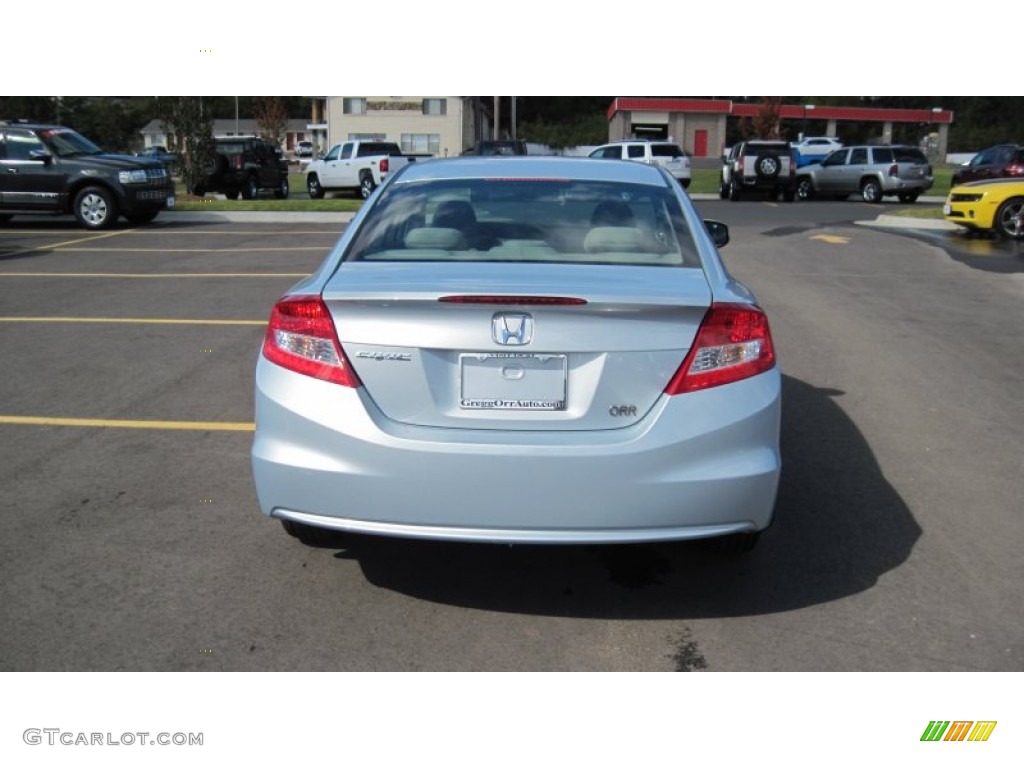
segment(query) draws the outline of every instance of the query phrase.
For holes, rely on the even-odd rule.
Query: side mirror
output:
[[[714,220],[704,220],[704,225],[716,248],[721,248],[728,244],[730,240],[729,229],[727,225],[721,222]]]
[[[29,153],[29,160],[39,161],[47,165],[52,162],[52,156],[47,150],[31,150]]]

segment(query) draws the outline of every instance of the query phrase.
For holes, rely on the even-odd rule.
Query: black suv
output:
[[[216,139],[213,151],[203,164],[203,172],[193,185],[193,193],[200,196],[210,192],[221,192],[229,199],[238,199],[239,195],[246,200],[258,198],[261,190],[272,190],[276,198],[283,199],[289,196],[288,163],[281,150],[269,142],[256,138],[242,138]]]
[[[70,128],[22,121],[0,121],[0,223],[20,214],[73,214],[81,225],[89,230],[111,227],[120,215],[135,224],[150,222],[163,210],[174,205],[174,187],[169,171],[159,162],[132,156],[107,153]]]

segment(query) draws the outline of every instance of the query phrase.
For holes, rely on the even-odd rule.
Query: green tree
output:
[[[159,112],[158,117],[162,122],[165,133],[175,136],[174,144],[183,149],[182,175],[186,188],[191,191],[202,172],[204,163],[213,153],[212,119],[204,108],[202,97],[188,96],[179,96],[160,99],[156,108]]]
[[[287,130],[288,114],[284,101],[279,97],[273,96],[269,97],[261,97],[256,100],[253,114],[258,126],[261,138],[272,143],[276,146],[280,145],[281,141]]]

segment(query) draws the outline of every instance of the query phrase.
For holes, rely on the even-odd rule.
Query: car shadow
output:
[[[591,618],[661,619],[747,616],[786,611],[836,600],[871,588],[881,576],[905,562],[921,532],[909,509],[885,477],[866,440],[839,405],[842,391],[818,388],[788,376],[784,378],[782,437],[783,468],[774,523],[753,552],[739,557],[722,556],[701,542],[613,546],[510,546],[417,541],[364,536],[345,539],[347,546],[334,557],[357,560],[369,583],[423,600],[500,612]]]
[[[1005,240],[990,232],[974,232],[958,230],[954,232],[919,230],[914,230],[906,233],[915,238],[940,247],[954,260],[973,268],[999,274],[1018,274],[1024,272],[1024,241]]]

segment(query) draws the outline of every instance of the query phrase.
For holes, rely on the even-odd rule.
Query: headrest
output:
[[[588,253],[599,253],[618,252],[643,253],[651,250],[643,233],[640,229],[633,227],[600,226],[592,229],[588,232],[584,241],[584,250]]]
[[[439,227],[423,227],[410,230],[405,237],[404,242],[406,249],[434,249],[449,250],[466,249],[466,244],[463,236],[459,229]]]
[[[434,213],[432,222],[434,227],[443,228],[453,228],[460,229],[476,224],[476,218],[474,210],[468,202],[461,200],[446,200],[439,204]]]

